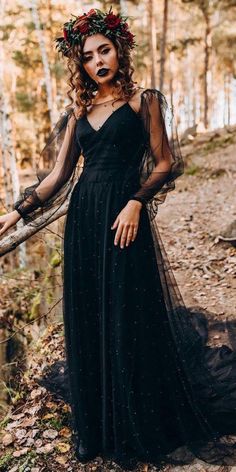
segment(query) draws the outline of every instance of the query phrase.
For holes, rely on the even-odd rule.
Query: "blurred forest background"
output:
[[[134,52],[135,78],[141,86],[158,88],[166,95],[169,102],[175,109],[175,118],[181,134],[188,128],[197,126],[198,131],[210,130],[232,124],[236,122],[236,50],[235,46],[236,26],[236,0],[157,0],[135,1],[113,1],[113,8],[132,17],[131,26],[136,36],[138,47]],[[65,64],[56,52],[54,40],[61,32],[61,26],[72,13],[77,14],[92,7],[109,8],[111,2],[71,1],[1,1],[1,54],[0,59],[1,119],[1,171],[2,197],[5,208],[9,209],[19,190],[19,172],[26,167],[33,167],[36,157],[58,116],[68,102]]]
[[[53,126],[68,103],[66,62],[56,53],[54,39],[62,33],[62,24],[74,14],[78,15],[92,8],[113,9],[131,17],[130,24],[139,46],[133,51],[135,71],[134,79],[143,87],[157,88],[165,94],[169,105],[173,108],[186,165],[185,175],[178,182],[176,191],[169,196],[158,217],[160,230],[181,291],[188,305],[197,304],[210,311],[209,318],[213,322],[235,316],[235,243],[236,223],[233,185],[235,178],[236,104],[236,0],[120,0],[108,1],[42,0],[0,0],[0,215],[11,211],[21,189],[36,182],[35,172],[37,159]],[[63,216],[39,232],[18,242],[25,229],[22,220],[0,239],[0,365],[0,432],[3,438],[0,454],[0,470],[17,471],[26,464],[35,467],[35,472],[44,466],[44,454],[55,454],[44,470],[79,470],[72,465],[70,434],[66,421],[67,409],[45,397],[45,391],[39,388],[35,380],[45,366],[63,357],[62,288],[61,272],[62,254],[61,248],[64,220]],[[50,429],[54,431],[35,445],[36,437],[32,431],[35,426],[41,435]],[[34,424],[27,416],[30,411],[36,418]],[[220,339],[216,337],[212,342],[216,344]]]

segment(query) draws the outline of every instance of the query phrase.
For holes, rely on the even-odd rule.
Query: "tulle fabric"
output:
[[[179,144],[178,136],[173,114],[167,103],[165,96],[158,89],[144,89],[141,93],[141,100],[140,109],[138,113],[143,123],[143,138],[144,150],[139,169],[140,181],[140,190],[130,197],[137,200],[146,205],[151,219],[155,217],[158,211],[158,206],[165,201],[167,193],[175,188],[175,179],[184,172],[184,164]],[[26,224],[33,221],[37,224],[35,220],[39,213],[37,208],[41,208],[40,215],[47,217],[47,210],[52,209],[56,212],[69,196],[78,177],[76,167],[81,153],[81,149],[75,139],[75,127],[78,114],[78,106],[73,108],[68,108],[62,115],[50,136],[40,156],[37,173],[38,182],[23,190],[14,204],[14,208],[20,213]],[[50,168],[45,170],[45,161]],[[42,167],[45,173],[42,177]],[[101,120],[103,119],[101,110]]]
[[[129,457],[106,455],[129,469],[135,468],[139,461],[150,462],[158,466],[166,463],[179,464],[191,463],[197,457],[211,464],[224,465],[232,465],[236,463],[235,453],[236,441],[233,436],[236,432],[236,347],[231,345],[235,338],[233,330],[227,322],[224,328],[230,342],[213,349],[207,344],[209,327],[204,321],[204,314],[200,313],[194,317],[184,304],[159,234],[156,216],[159,204],[163,203],[168,192],[174,189],[175,179],[182,174],[184,167],[172,114],[163,95],[157,89],[145,89],[141,96],[141,106],[139,114],[143,125],[143,152],[139,167],[140,185],[128,198],[140,200],[147,210],[163,297],[163,324],[168,345],[170,359],[166,358],[166,367],[170,361],[170,371],[175,367],[170,378],[166,374],[166,384],[168,391],[172,392],[169,406],[171,410],[176,405],[176,416],[172,421],[177,421],[180,433],[176,440],[176,446],[168,451],[168,443],[164,452],[154,454],[154,445],[150,443],[150,454],[140,449],[140,455],[136,451]],[[47,210],[58,211],[65,200],[69,198],[74,185],[78,180],[76,168],[83,150],[76,137],[75,131],[77,118],[75,109],[69,109],[62,116],[52,134],[41,156],[54,166],[52,172],[33,186],[25,190],[14,206],[27,222],[37,223],[38,213],[47,216]],[[53,365],[41,383],[73,405],[73,399],[65,386],[69,385],[68,376],[68,366],[66,362]],[[155,294],[150,280],[151,290],[149,294],[150,300]],[[106,121],[101,114],[101,122],[104,130]],[[136,143],[130,142],[130,155]],[[134,415],[131,402],[130,416]],[[136,352],[133,356],[134,366]]]
[[[75,133],[76,117],[74,112],[74,108],[69,107],[63,112],[48,139],[45,146],[40,154],[36,167],[36,173],[37,181],[32,185],[23,189],[17,199],[13,206],[20,214],[26,224],[30,223],[37,227],[41,223],[37,223],[37,218],[43,216],[45,223],[54,214],[56,214],[63,204],[69,197],[76,181],[79,175],[79,170],[77,165],[81,154],[80,148],[75,138]]]

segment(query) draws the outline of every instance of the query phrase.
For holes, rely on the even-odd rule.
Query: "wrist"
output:
[[[137,209],[141,210],[143,206],[143,203],[141,201],[134,199],[131,198],[128,202],[128,203],[131,202],[132,206],[137,208]]]
[[[17,210],[15,210],[17,209],[13,210],[13,214],[17,217],[18,217],[19,221],[22,217],[21,213]]]

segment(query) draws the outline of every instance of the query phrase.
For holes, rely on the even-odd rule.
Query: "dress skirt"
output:
[[[99,456],[112,459],[124,467],[134,468],[139,461],[160,464],[167,462],[187,463],[191,454],[214,463],[222,464],[232,456],[234,442],[222,439],[222,435],[236,433],[236,353],[226,346],[216,350],[206,345],[207,336],[203,335],[185,307],[169,264],[158,230],[157,219],[151,221],[145,204],[141,209],[137,235],[135,240],[123,248],[114,244],[115,230],[111,228],[117,216],[140,186],[138,168],[143,152],[143,130],[141,120],[129,105],[125,104],[109,117],[98,131],[94,130],[86,117],[77,120],[76,135],[84,156],[84,168],[72,191],[64,230],[63,301],[67,375],[63,382],[68,386],[72,415],[75,450],[78,461],[86,461]],[[176,450],[185,451],[189,451],[174,457]]]
[[[119,463],[130,467],[140,461],[159,463],[165,455],[179,447],[188,444],[195,451],[196,445],[211,438],[212,429],[209,401],[214,405],[213,380],[203,363],[202,339],[192,325],[181,306],[174,280],[167,280],[169,272],[162,257],[157,230],[151,224],[145,207],[141,210],[137,238],[127,247],[114,246],[115,231],[110,228],[133,190],[117,178],[104,180],[104,172],[90,171],[81,177],[74,189],[68,211],[64,239],[64,314],[65,336],[73,422],[77,457],[81,460],[100,456],[114,459]],[[214,429],[212,437],[217,437],[218,429]]]

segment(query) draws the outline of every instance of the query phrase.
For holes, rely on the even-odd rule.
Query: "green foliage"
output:
[[[23,52],[19,50],[15,50],[12,55],[12,59],[14,60],[17,65],[23,68],[28,68],[30,64],[27,55],[23,53]]]
[[[67,73],[62,63],[58,62],[55,62],[55,63],[51,65],[50,69],[53,76],[57,78],[56,79],[60,80],[61,79],[66,76],[64,75]]]
[[[26,92],[16,92],[16,94],[15,96],[17,101],[18,109],[21,112],[29,112],[33,110],[35,106],[35,103],[31,95],[32,94],[30,94]]]
[[[40,290],[34,297],[32,302],[31,311],[29,317],[30,320],[36,319],[39,315],[39,311],[41,299],[41,295]]]
[[[26,22],[25,25],[28,30],[29,33],[33,32],[34,30],[35,32],[35,25],[33,21],[28,21],[30,22]]]
[[[6,427],[10,420],[9,416],[7,416],[3,418],[0,422],[0,430],[4,429]]]
[[[224,72],[228,72],[232,73],[235,78],[235,69],[236,55],[235,46],[236,36],[234,28],[232,28],[228,22],[226,22],[216,31],[215,31],[212,37],[212,47],[222,64],[222,69],[224,69]]]
[[[201,170],[199,166],[194,163],[193,163],[189,165],[185,171],[186,174],[189,175],[194,175],[200,172],[200,170]]]
[[[16,64],[17,65],[22,68],[27,70],[31,67],[35,67],[37,64],[40,65],[41,61],[39,53],[37,48],[35,48],[35,44],[30,43],[32,47],[28,50],[23,51],[17,50],[13,51],[12,58]]]
[[[9,464],[10,466],[11,460],[12,462],[13,457],[11,452],[8,452],[8,453],[1,457],[0,460],[0,469],[1,471],[5,471],[7,472],[8,469],[6,468]]]
[[[58,267],[61,263],[61,256],[59,252],[57,251],[53,253],[51,258],[50,261],[50,265],[55,268],[56,267]]]
[[[15,25],[13,24],[6,24],[8,25],[1,26],[2,37],[1,38],[2,41],[6,41],[9,40],[10,33],[14,30],[15,30]]]
[[[217,139],[212,140],[204,144],[203,148],[202,149],[205,153],[212,152],[220,148],[224,148],[231,144],[232,144],[235,142],[235,138],[233,134],[232,135],[224,136],[223,138]]]
[[[23,463],[19,466],[19,472],[25,472],[29,470],[29,466],[34,465],[34,460],[37,456],[36,451],[32,451],[34,450],[28,452],[26,458],[23,459]],[[32,461],[33,459],[33,463]]]
[[[62,418],[53,417],[51,418],[45,419],[41,419],[41,426],[46,424],[45,423],[46,421],[47,426],[58,431],[59,431],[63,428],[64,424],[62,420]]]

